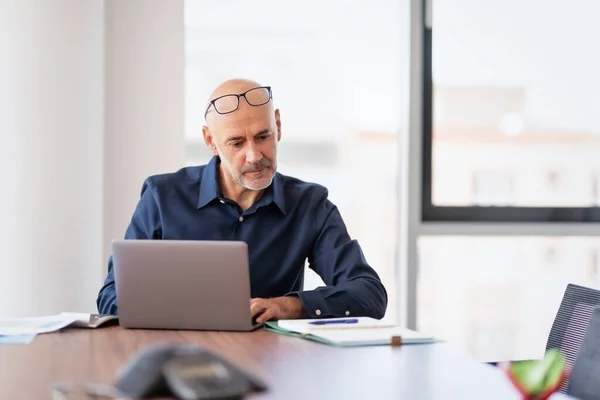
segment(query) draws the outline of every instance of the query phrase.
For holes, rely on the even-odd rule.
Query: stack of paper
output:
[[[5,319],[0,321],[0,344],[26,344],[31,342],[37,334],[52,332],[63,328],[73,323],[77,319],[72,316],[56,315],[58,316]]]
[[[11,345],[22,344],[28,344],[32,342],[36,335],[34,334],[25,334],[21,335],[0,335],[0,344],[7,344]]]
[[[352,318],[312,319],[270,321],[265,324],[265,329],[283,334],[300,337],[336,346],[399,345],[429,343],[436,342],[433,337],[411,330],[368,317]]]
[[[53,332],[66,328],[88,328],[92,329],[102,327],[118,321],[118,317],[111,315],[101,315],[85,313],[64,312],[59,314],[50,316],[26,318],[0,319],[0,344],[28,344],[39,334]]]
[[[0,335],[11,335],[34,334],[38,334],[52,332],[59,330],[73,323],[77,318],[76,316],[59,314],[58,315],[42,317],[20,318],[0,320]]]

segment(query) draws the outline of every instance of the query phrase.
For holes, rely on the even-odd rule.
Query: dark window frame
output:
[[[423,44],[422,49],[423,76],[422,87],[422,135],[421,214],[422,222],[454,222],[477,223],[600,223],[600,207],[523,207],[501,206],[442,206],[434,205],[432,201],[432,176],[433,168],[432,161],[433,139],[432,135],[433,119],[433,94],[432,55],[433,26],[428,28],[424,17],[422,23]],[[423,16],[427,13],[427,1],[423,1]]]

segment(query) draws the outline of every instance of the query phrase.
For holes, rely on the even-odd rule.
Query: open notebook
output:
[[[265,323],[265,329],[282,334],[299,337],[335,346],[341,346],[345,347],[354,346],[389,345],[400,345],[430,343],[436,342],[433,337],[410,330],[368,317],[352,318],[312,319],[289,320],[269,321]]]
[[[114,315],[104,315],[85,313],[67,312],[63,312],[58,316],[66,318],[73,319],[73,322],[66,326],[69,328],[89,328],[93,329],[105,326],[114,325],[118,323],[118,317]]]

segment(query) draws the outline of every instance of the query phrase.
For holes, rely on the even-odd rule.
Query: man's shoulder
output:
[[[203,172],[207,165],[199,165],[197,166],[186,166],[174,171],[154,174],[148,176],[143,183],[143,190],[151,188],[152,190],[161,191],[176,188],[181,188],[188,187],[191,185],[198,185],[202,178]]]
[[[308,181],[292,176],[278,173],[283,184],[284,191],[286,198],[299,201],[302,200],[304,201],[315,202],[327,200],[329,193],[328,189],[324,185],[314,182]]]

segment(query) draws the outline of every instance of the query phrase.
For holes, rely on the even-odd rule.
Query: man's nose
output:
[[[263,156],[255,144],[251,144],[248,148],[248,150],[246,154],[246,161],[251,164],[254,164],[260,162]]]

